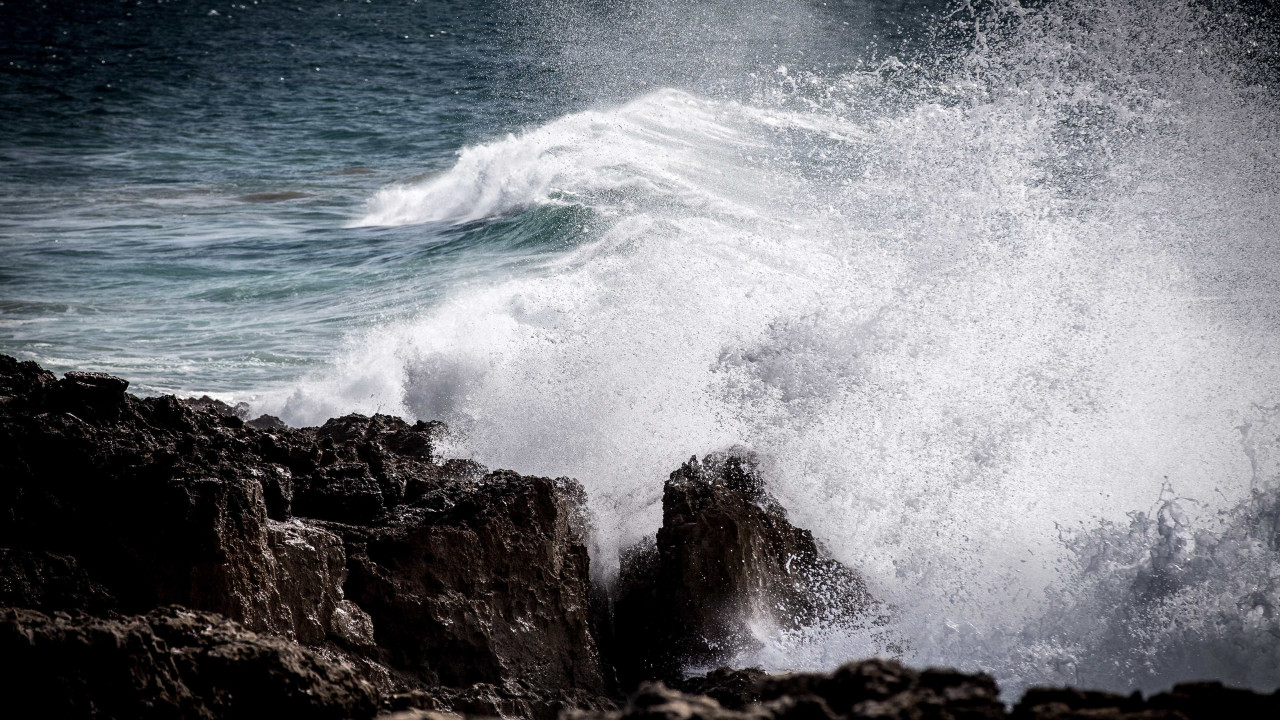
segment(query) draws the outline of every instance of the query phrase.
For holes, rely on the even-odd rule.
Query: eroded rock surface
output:
[[[901,720],[924,718],[982,720],[1007,717],[995,684],[989,676],[964,674],[946,670],[915,671],[891,660],[870,660],[846,665],[831,674],[800,674],[777,676],[739,676],[739,680],[755,681],[760,700],[737,707],[728,707],[706,695],[693,695],[670,689],[660,682],[643,684],[624,709],[615,713],[579,716],[579,720],[658,720],[834,720],[838,718],[877,718]]]
[[[10,717],[189,718],[273,717],[353,719],[373,717],[377,707],[373,689],[346,664],[330,660],[282,638],[254,633],[219,615],[166,607],[144,615],[105,619],[89,616],[48,615],[25,609],[0,609],[0,653],[6,668],[0,675],[0,696]]]
[[[0,696],[14,716],[154,718],[308,717],[365,718],[378,709],[431,720],[484,716],[554,720],[566,712],[584,718],[834,719],[839,718],[1005,718],[992,678],[943,670],[914,670],[884,659],[853,663],[830,674],[767,675],[757,670],[719,670],[699,679],[682,677],[688,663],[712,664],[753,648],[747,622],[779,631],[817,625],[876,631],[885,613],[856,572],[838,563],[767,494],[750,457],[722,453],[684,464],[665,485],[662,528],[653,542],[628,551],[613,596],[589,585],[584,489],[575,480],[526,477],[438,456],[441,425],[351,414],[316,428],[292,429],[212,399],[135,398],[125,380],[95,373],[68,373],[63,378],[0,354],[0,609]],[[1277,697],[1194,682],[1148,698],[1062,689],[1030,690],[1012,712],[1017,719],[1278,717]],[[662,678],[690,694],[647,682],[622,711],[612,711],[611,664],[627,686]]]
[[[352,576],[346,585],[353,600],[370,613],[387,664],[415,672],[429,683],[460,686],[517,678],[539,688],[603,691],[600,663],[589,623],[589,561],[585,544],[584,490],[575,480],[523,477],[511,472],[494,472],[474,480],[464,477],[421,498],[388,523],[369,528],[345,527],[352,558]]]
[[[883,608],[871,598],[860,575],[831,558],[808,531],[791,525],[785,511],[767,491],[751,456],[713,453],[700,462],[695,457],[671,474],[663,492],[663,523],[654,545],[634,547],[623,554],[614,612],[614,648],[620,681],[624,687],[645,679],[679,680],[683,666],[721,664],[755,644],[749,624],[787,630],[817,625],[863,627],[883,622]]]
[[[1043,688],[1029,690],[1010,713],[1000,700],[997,686],[990,676],[943,669],[914,670],[892,660],[876,659],[850,663],[829,674],[808,673],[774,676],[722,669],[701,678],[685,679],[686,687],[701,685],[728,693],[728,704],[712,697],[673,690],[661,683],[644,683],[621,710],[607,713],[576,713],[572,720],[992,720],[1008,718],[1015,720],[1215,720],[1221,718],[1261,720],[1280,716],[1280,692],[1269,694],[1224,687],[1219,683],[1186,683],[1147,698],[1137,693],[1127,696],[1101,692]]]
[[[550,718],[569,702],[602,708],[593,700],[603,689],[598,654],[590,631],[588,561],[585,545],[584,492],[576,482],[493,473],[470,461],[445,461],[435,451],[442,425],[354,415],[332,420],[318,428],[288,429],[268,418],[245,422],[245,410],[211,399],[137,398],[126,393],[127,381],[96,373],[70,373],[61,380],[35,365],[0,355],[0,601],[34,610],[142,613],[171,604],[217,613],[255,630],[313,646],[325,657],[354,666],[386,696],[417,693],[437,706],[498,707]]]

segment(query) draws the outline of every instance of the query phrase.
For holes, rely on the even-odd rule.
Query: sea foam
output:
[[[866,71],[771,73],[750,97],[725,100],[667,88],[610,108],[571,114],[503,140],[464,149],[453,168],[425,182],[388,188],[372,199],[359,225],[479,221],[557,202],[585,207],[606,222],[578,248],[530,272],[459,291],[413,320],[382,325],[353,337],[327,370],[261,407],[300,424],[351,411],[446,419],[458,430],[455,449],[490,465],[582,479],[596,519],[595,563],[606,577],[620,549],[657,528],[662,479],[690,455],[742,443],[765,457],[769,484],[793,515],[893,603],[909,660],[990,669],[1007,685],[1078,681],[1093,667],[1092,683],[1124,689],[1203,675],[1270,686],[1280,683],[1280,661],[1260,650],[1248,672],[1193,650],[1224,639],[1211,620],[1235,613],[1232,627],[1257,644],[1276,631],[1274,574],[1264,536],[1242,531],[1278,484],[1280,288],[1280,136],[1275,91],[1252,74],[1249,49],[1275,40],[1242,15],[1214,14],[1192,2],[1061,3],[957,18],[972,25],[969,45],[930,69],[896,60]],[[1197,533],[1223,557],[1211,582],[1191,573],[1157,613],[1134,587],[1170,541]],[[869,650],[866,641],[815,630],[792,638],[761,633],[765,651],[739,660],[778,669],[828,667]],[[1132,629],[1119,650],[1098,639],[1099,622]],[[1123,546],[1103,561],[1089,548]],[[1161,647],[1184,650],[1163,663]],[[1184,541],[1173,556],[1194,556]]]

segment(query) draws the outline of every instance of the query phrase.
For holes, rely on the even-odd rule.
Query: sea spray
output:
[[[298,424],[353,410],[444,418],[460,429],[460,446],[485,464],[582,479],[598,521],[596,564],[608,570],[621,548],[656,529],[662,480],[689,455],[742,442],[767,459],[768,481],[794,518],[867,576],[875,593],[893,603],[909,661],[990,669],[1011,689],[1033,682],[1082,682],[1125,690],[1206,675],[1267,687],[1280,682],[1273,646],[1274,548],[1261,533],[1276,485],[1276,451],[1257,410],[1277,404],[1280,223],[1280,103],[1259,58],[1275,57],[1275,34],[1241,6],[1135,1],[956,7],[939,18],[931,51],[846,70],[771,63],[730,95],[669,89],[561,118],[493,143],[464,149],[455,167],[420,184],[392,187],[376,195],[357,224],[471,223],[554,203],[580,207],[593,216],[576,248],[514,276],[460,289],[415,319],[380,326],[353,338],[328,371],[262,404]],[[866,642],[815,627],[810,634],[776,638],[755,661],[773,669],[825,667],[866,652]]]

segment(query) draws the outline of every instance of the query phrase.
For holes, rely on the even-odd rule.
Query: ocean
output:
[[[96,370],[124,376],[138,394],[213,395],[304,426],[353,411],[448,421],[452,452],[525,473],[577,476],[586,486],[595,521],[593,561],[606,580],[623,548],[657,528],[663,479],[691,455],[737,446],[757,453],[783,506],[895,606],[892,628],[908,661],[991,671],[1010,694],[1033,682],[1150,689],[1205,676],[1268,690],[1280,685],[1280,54],[1280,11],[1269,2],[1214,0],[591,2],[2,2],[0,16],[0,351],[59,370]],[[819,627],[797,634],[760,627],[762,650],[737,661],[776,670],[830,667],[878,651],[877,640]]]

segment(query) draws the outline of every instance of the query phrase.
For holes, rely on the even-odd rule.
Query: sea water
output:
[[[1266,2],[1155,0],[964,3],[670,1],[651,3],[138,3],[41,12],[7,7],[0,112],[0,350],[59,369],[105,370],[128,377],[140,392],[211,393],[306,426],[349,411],[448,421],[452,452],[525,473],[577,476],[587,488],[594,521],[593,566],[607,582],[621,549],[656,530],[664,477],[691,455],[736,446],[756,452],[781,503],[892,605],[894,646],[906,661],[988,670],[1010,691],[1032,683],[1079,683],[1125,691],[1205,677],[1272,690],[1280,679],[1280,224],[1280,15]],[[760,624],[759,649],[734,660],[775,670],[820,668],[886,650],[879,640],[835,627],[786,632]]]

